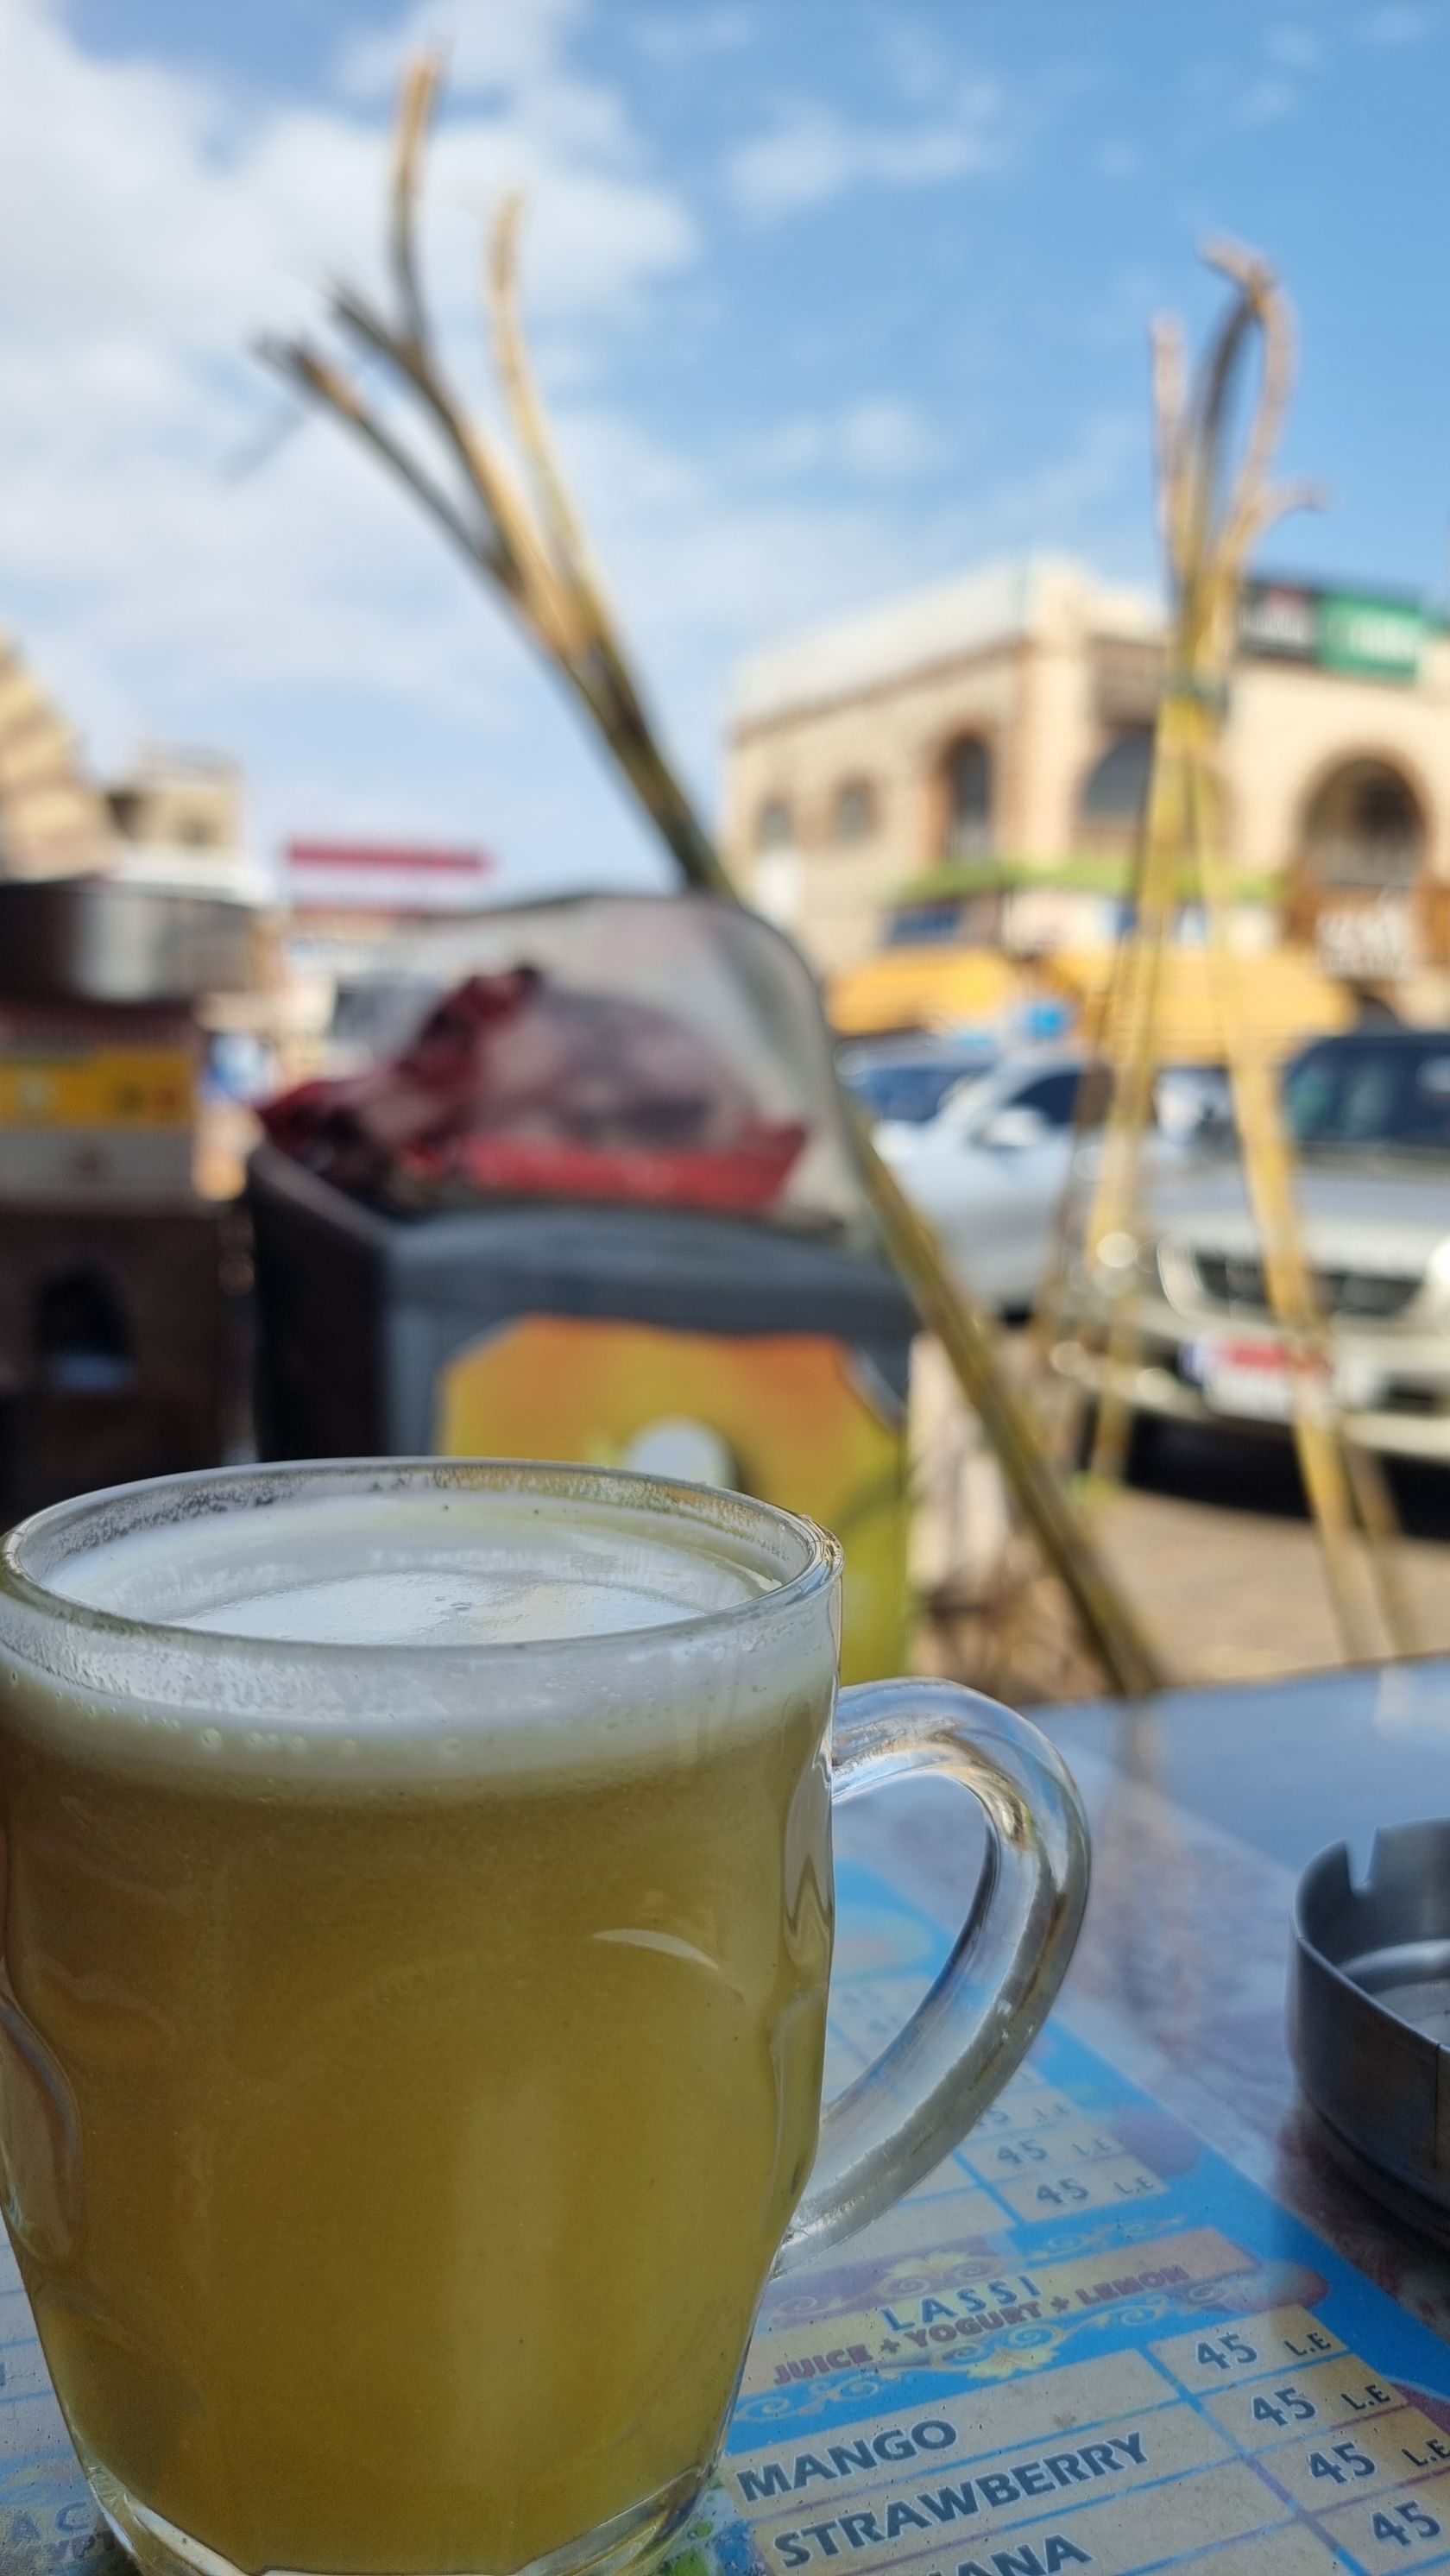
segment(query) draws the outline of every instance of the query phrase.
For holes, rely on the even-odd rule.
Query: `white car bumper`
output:
[[[1126,1362],[1114,1363],[1079,1339],[1065,1338],[1053,1349],[1053,1367],[1096,1397],[1111,1391],[1143,1414],[1218,1427],[1287,1433],[1293,1427],[1283,1337],[1267,1319],[1238,1322],[1219,1316],[1196,1323],[1154,1300],[1137,1317],[1136,1347]],[[1450,1337],[1442,1333],[1358,1331],[1334,1335],[1339,1412],[1349,1437],[1378,1453],[1450,1463]],[[1264,1391],[1255,1390],[1253,1369],[1232,1366],[1234,1347],[1267,1362]],[[1212,1364],[1215,1346],[1231,1363],[1217,1370]]]

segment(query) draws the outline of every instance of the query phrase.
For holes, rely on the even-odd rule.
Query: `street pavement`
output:
[[[1173,1426],[1157,1434],[1133,1481],[1099,1506],[1099,1532],[1110,1561],[1184,1679],[1223,1680],[1302,1671],[1343,1661],[1315,1531],[1306,1513],[1292,1452],[1282,1440]],[[1450,1651],[1450,1469],[1392,1468],[1389,1479],[1402,1533],[1397,1552],[1419,1651]]]
[[[1102,1550],[1177,1681],[1224,1682],[1335,1667],[1345,1660],[1313,1526],[1305,1511],[1292,1449],[1279,1437],[1158,1426],[1126,1485],[1078,1492]],[[1020,1701],[1095,1696],[1103,1681],[1078,1650],[1055,1586],[1043,1582],[1023,1541],[1012,1542],[999,1475],[935,1345],[917,1346],[912,1386],[913,1532],[912,1571],[919,1593],[937,1612],[923,1623],[919,1662]],[[1395,1551],[1417,1651],[1450,1652],[1450,1470],[1392,1469],[1389,1482],[1403,1533]]]

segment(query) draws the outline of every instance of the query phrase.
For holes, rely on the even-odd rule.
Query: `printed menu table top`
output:
[[[1079,2566],[1118,2576],[1191,2566],[1209,2576],[1364,2576],[1450,2564],[1450,2262],[1344,2182],[1295,2092],[1282,2015],[1296,1871],[1329,1838],[1365,1857],[1374,1826],[1450,1811],[1450,1665],[1424,1665],[1260,1689],[1174,1694],[1152,1708],[1051,1712],[1046,1722],[1076,1770],[1093,1816],[1094,1886],[1084,1937],[1059,2008],[1027,2063],[958,2154],[889,2219],[767,2294],[711,2511],[676,2561],[675,2576],[831,2575],[903,2566],[922,2576],[1037,2576]],[[842,1815],[842,1930],[832,2036],[842,2078],[880,2046],[939,1957],[973,1863],[947,1792],[862,1802]]]
[[[669,2576],[823,2576],[909,2566],[916,2576],[1134,2576],[1192,2565],[1206,2576],[1365,2576],[1450,2565],[1450,2263],[1343,2183],[1296,2103],[1281,2027],[1288,1910],[1306,1807],[1316,1807],[1314,1842],[1413,1812],[1450,1812],[1450,1666],[1318,1686],[1319,1704],[1266,1691],[1182,1694],[1153,1712],[1093,1711],[1053,1719],[1094,1814],[1095,1882],[1084,1939],[1060,2007],[1026,2063],[960,2151],[875,2227],[768,2291],[715,2489],[673,2555]],[[844,2083],[891,2036],[943,1957],[978,1855],[959,1797],[929,1786],[858,1803],[840,1819],[840,1920],[828,2081]],[[0,2271],[0,2575],[120,2557],[102,2531],[66,2439],[8,2255]],[[1398,1764],[1417,1794],[1399,1806],[1383,1792]]]

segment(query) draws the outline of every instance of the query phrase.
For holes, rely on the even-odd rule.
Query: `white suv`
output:
[[[1076,1119],[1076,1101],[1086,1060],[1077,1052],[1054,1048],[1009,1052],[991,1070],[957,1084],[934,1117],[921,1125],[882,1121],[874,1140],[908,1195],[933,1222],[950,1260],[976,1297],[1008,1315],[1027,1311],[1033,1303],[1052,1248],[1060,1204],[1072,1169],[1075,1131],[1081,1135],[1080,1153],[1092,1164],[1097,1156],[1093,1116]],[[1190,1151],[1208,1110],[1223,1098],[1222,1078],[1211,1071],[1168,1072],[1159,1075],[1149,1158],[1152,1169],[1178,1165]]]
[[[1375,1030],[1315,1042],[1296,1060],[1285,1077],[1285,1113],[1298,1150],[1297,1197],[1308,1250],[1332,1324],[1337,1392],[1354,1436],[1383,1453],[1450,1461],[1450,1034]],[[1293,1417],[1283,1337],[1269,1315],[1259,1242],[1238,1159],[1225,1152],[1153,1190],[1153,1229],[1139,1251],[1133,1298],[1138,1354],[1116,1383],[1141,1412],[1196,1422],[1287,1426]],[[1058,1366],[1097,1393],[1107,1381],[1104,1362],[1078,1342],[1066,1341],[1056,1354]]]

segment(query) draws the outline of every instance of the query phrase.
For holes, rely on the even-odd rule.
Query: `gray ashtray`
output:
[[[1441,2243],[1450,2245],[1450,1820],[1383,1828],[1376,1836],[1367,1877],[1356,1886],[1344,1844],[1323,1851],[1304,1872],[1297,1889],[1289,2012],[1290,2043],[1304,2093],[1327,2126],[1328,2141],[1358,2182]]]

